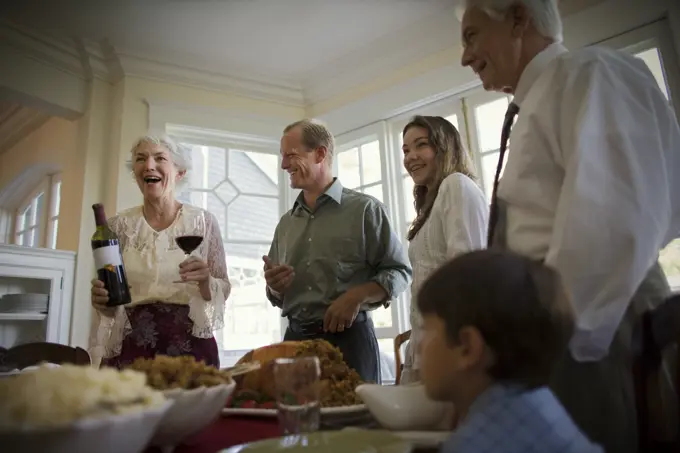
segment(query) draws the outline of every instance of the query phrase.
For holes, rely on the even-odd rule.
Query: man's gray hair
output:
[[[131,148],[132,159],[128,163],[128,168],[132,171],[134,167],[134,155],[139,147],[145,144],[149,144],[163,147],[167,149],[173,163],[179,172],[185,172],[184,176],[177,184],[176,189],[181,190],[188,181],[187,174],[191,169],[190,150],[174,141],[174,140],[165,134],[155,135],[150,134],[139,138]]]
[[[486,13],[490,17],[496,20],[500,20],[504,19],[508,11],[513,5],[522,4],[526,7],[533,24],[539,33],[545,37],[553,39],[556,43],[563,41],[563,27],[558,5],[558,0],[461,0],[458,10],[458,16],[461,20],[466,9],[473,7],[478,8]]]
[[[334,155],[334,149],[335,143],[333,135],[325,125],[319,121],[311,119],[303,119],[290,124],[283,130],[284,135],[293,129],[299,128],[301,132],[301,139],[303,144],[310,149],[315,149],[319,147],[326,147],[329,157],[329,164],[331,163]]]

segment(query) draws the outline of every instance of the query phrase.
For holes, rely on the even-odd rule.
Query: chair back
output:
[[[639,452],[680,452],[680,401],[678,397],[680,389],[680,294],[675,294],[657,307],[644,313],[635,325],[632,342],[633,358],[633,372],[638,426]],[[662,383],[664,378],[664,357],[671,362],[673,392],[663,392]],[[675,409],[674,420],[675,425],[664,429],[663,416],[663,405],[669,405]],[[669,429],[674,433],[660,440],[659,433]],[[673,401],[668,401],[668,393],[673,393]]]
[[[34,366],[44,362],[59,364],[91,365],[91,359],[87,351],[79,347],[73,347],[56,343],[40,342],[35,343],[29,343],[16,346],[9,349],[0,356],[0,364],[3,369],[23,369],[30,366]]]
[[[394,342],[394,350],[396,366],[396,373],[395,384],[398,385],[400,384],[403,365],[401,354],[401,349],[402,345],[410,339],[411,335],[411,329],[396,336]]]

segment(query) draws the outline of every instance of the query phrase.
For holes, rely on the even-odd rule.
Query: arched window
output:
[[[14,234],[14,243],[21,246],[55,248],[57,235],[60,200],[61,179],[59,175],[52,175],[44,179],[30,194],[18,208],[15,215]]]

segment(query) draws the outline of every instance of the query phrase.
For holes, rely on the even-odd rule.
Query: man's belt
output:
[[[295,333],[305,336],[317,336],[325,333],[323,329],[323,320],[315,320],[301,321],[288,317],[289,324],[289,328]],[[361,323],[366,321],[368,317],[365,311],[360,311],[357,315],[353,323]],[[342,333],[341,331],[336,333]]]

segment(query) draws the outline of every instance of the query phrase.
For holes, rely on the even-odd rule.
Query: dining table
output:
[[[230,415],[228,416],[221,416],[197,434],[186,440],[183,444],[176,447],[173,453],[216,453],[233,446],[281,436],[281,430],[276,417],[262,417]],[[161,451],[160,449],[150,448],[144,453],[156,453]]]

